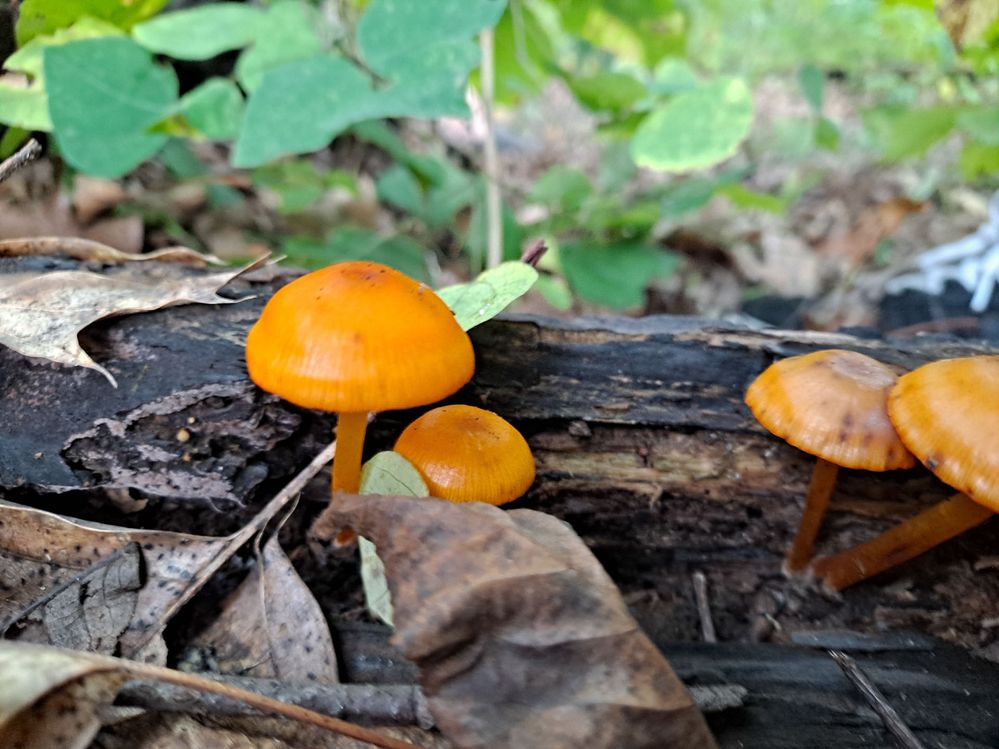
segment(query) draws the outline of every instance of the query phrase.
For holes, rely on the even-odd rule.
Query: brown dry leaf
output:
[[[75,175],[73,182],[72,204],[78,219],[85,224],[89,224],[100,214],[118,205],[126,199],[126,194],[124,189],[118,181],[82,175]]]
[[[92,261],[106,263],[115,263],[153,261],[190,264],[199,267],[222,263],[218,258],[200,253],[187,247],[168,247],[142,254],[124,252],[110,245],[87,238],[48,236],[41,236],[16,239],[0,240],[0,257],[43,256],[58,256],[84,261]]]
[[[634,622],[611,579],[568,525],[550,515],[528,510],[505,511],[479,503],[460,505],[425,499],[378,496],[345,496],[335,504],[336,520],[374,541],[385,564],[396,614],[395,644],[420,668],[421,682],[438,725],[457,748],[561,749],[572,746],[603,748],[711,749],[716,746],[703,718],[667,662]]]
[[[914,201],[903,197],[886,201],[866,209],[861,215],[859,219],[849,231],[831,236],[816,247],[819,253],[842,264],[845,270],[852,270],[858,268],[870,259],[881,241],[895,232],[906,217],[923,209],[924,203]]]
[[[0,501],[0,591],[0,619],[3,631],[48,601],[52,590],[77,579],[95,563],[119,555],[127,546],[136,545],[141,551],[145,580],[135,599],[133,615],[118,640],[120,653],[128,657],[138,657],[150,643],[155,643],[167,622],[237,550],[270,522],[332,458],[333,449],[332,445],[322,451],[244,527],[230,536],[210,537],[151,530],[136,530],[72,520],[51,513]]]
[[[105,661],[72,652],[0,642],[0,745],[6,749],[84,749],[100,728],[99,709],[110,703],[127,677],[122,671]]]
[[[219,296],[217,290],[241,274],[259,266],[265,259],[260,259],[236,271],[184,278],[166,282],[151,283],[137,276],[127,278],[109,277],[81,271],[57,271],[0,287],[0,343],[26,356],[93,369],[104,375],[112,385],[118,386],[112,375],[94,361],[80,346],[78,335],[83,328],[105,317],[153,310],[186,303],[227,304],[236,301]]]
[[[85,225],[74,216],[68,199],[60,194],[51,199],[16,202],[0,198],[0,239],[55,236],[69,238],[80,237],[105,243],[127,253],[138,253],[142,248],[145,229],[143,218],[138,214],[100,219],[89,225]]]
[[[82,572],[60,584],[50,588],[29,605],[17,622],[17,639],[24,642],[33,642],[110,655],[116,650],[119,639],[132,620],[141,584],[141,552],[136,543],[126,545],[113,554],[92,564]],[[14,575],[29,576],[38,563],[21,558],[14,558],[0,576],[6,582],[13,582]],[[14,592],[24,592],[24,585]],[[3,628],[9,631],[12,622]],[[29,583],[27,593],[34,586]]]
[[[221,672],[264,678],[276,678],[287,683],[338,683],[338,676],[335,649],[326,619],[319,605],[288,559],[275,536],[267,542],[258,557],[258,565],[223,604],[221,615],[197,638],[195,644],[211,649]]]

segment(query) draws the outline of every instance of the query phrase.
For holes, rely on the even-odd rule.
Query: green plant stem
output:
[[[497,267],[502,261],[502,207],[499,189],[499,164],[495,132],[494,112],[495,102],[495,76],[494,33],[492,28],[487,28],[480,33],[481,56],[482,60],[480,73],[485,124],[484,153],[486,188],[485,203],[487,227],[487,268]]]

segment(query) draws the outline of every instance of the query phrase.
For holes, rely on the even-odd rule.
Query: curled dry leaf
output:
[[[220,671],[262,678],[274,677],[288,684],[319,683],[336,683],[338,678],[335,649],[326,619],[318,603],[293,566],[275,536],[268,540],[258,557],[258,565],[223,604],[221,615],[196,639],[196,645],[211,648]]]
[[[14,239],[0,240],[0,257],[45,256],[58,256],[86,262],[117,263],[149,261],[180,263],[201,267],[222,262],[213,256],[200,253],[190,248],[179,246],[164,248],[147,253],[129,253],[95,240],[85,238],[54,236],[41,236]]]
[[[609,577],[572,529],[552,516],[530,510],[505,511],[482,504],[457,505],[435,500],[380,496],[345,496],[335,504],[336,519],[374,541],[385,564],[395,610],[395,644],[420,668],[420,680],[439,726],[456,747],[558,749],[573,746],[601,748],[713,749],[716,745],[699,711],[663,656],[639,629]]]
[[[134,275],[128,278],[110,277],[79,271],[57,271],[0,287],[0,343],[26,356],[42,358],[59,363],[90,368],[102,373],[115,386],[115,380],[108,371],[93,361],[80,345],[77,333],[93,322],[111,316],[147,311],[185,303],[224,304],[236,301],[219,296],[216,291],[237,276],[259,266],[264,258],[236,271],[184,278],[167,282],[150,282]]]

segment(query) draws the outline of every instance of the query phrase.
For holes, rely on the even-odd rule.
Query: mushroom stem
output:
[[[786,556],[785,565],[785,572],[789,574],[798,573],[805,569],[811,557],[814,544],[834,488],[839,469],[837,465],[819,457],[814,468],[808,491],[805,500],[803,512],[794,541]]]
[[[361,459],[368,418],[367,412],[341,412],[338,416],[336,435],[336,450],[333,462],[331,488],[334,494],[338,491],[356,494],[359,488]]]
[[[831,590],[839,591],[909,560],[983,522],[993,515],[993,511],[975,502],[962,493],[955,495],[927,509],[910,519],[892,528],[871,540],[840,553],[819,559],[814,564],[815,575]]]

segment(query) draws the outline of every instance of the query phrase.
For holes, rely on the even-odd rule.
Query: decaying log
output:
[[[738,685],[747,691],[741,707],[705,711],[709,723],[722,749],[854,749],[895,746],[882,721],[849,682],[826,649],[843,646],[925,746],[952,749],[993,749],[999,745],[999,715],[994,694],[999,682],[999,666],[927,638],[899,636],[870,637],[841,632],[815,632],[807,640],[818,649],[768,644],[724,643],[720,644],[657,642],[687,686]],[[386,628],[375,625],[346,625],[338,629],[342,661],[349,676],[397,682],[415,678],[415,670],[388,644]]]
[[[940,357],[993,352],[986,345],[940,337],[882,340],[830,334],[748,329],[713,321],[671,317],[565,321],[511,316],[473,330],[477,354],[477,377],[455,399],[482,405],[509,417],[528,434],[539,465],[538,483],[521,505],[552,512],[572,523],[622,587],[639,620],[656,636],[696,640],[699,631],[690,573],[704,571],[719,640],[787,638],[788,633],[813,626],[910,627],[947,637],[970,647],[989,647],[996,633],[994,600],[999,600],[999,564],[994,557],[996,524],[987,524],[881,580],[848,592],[841,602],[786,584],[779,572],[781,555],[793,532],[812,461],[758,427],[740,399],[748,382],[775,358],[830,346],[854,348],[903,369]],[[99,323],[85,331],[84,344],[122,385],[115,391],[96,373],[27,360],[10,350],[0,350],[0,407],[4,426],[0,451],[0,495],[108,520],[108,501],[96,507],[94,497],[149,499],[148,509],[124,520],[205,532],[229,532],[327,441],[333,418],[295,408],[256,390],[246,378],[241,342],[275,282],[237,288],[258,298],[222,308],[181,307]],[[922,469],[883,476],[846,471],[819,549],[842,548],[929,504],[946,491]],[[382,414],[371,430],[370,450],[387,447],[410,414]]]

